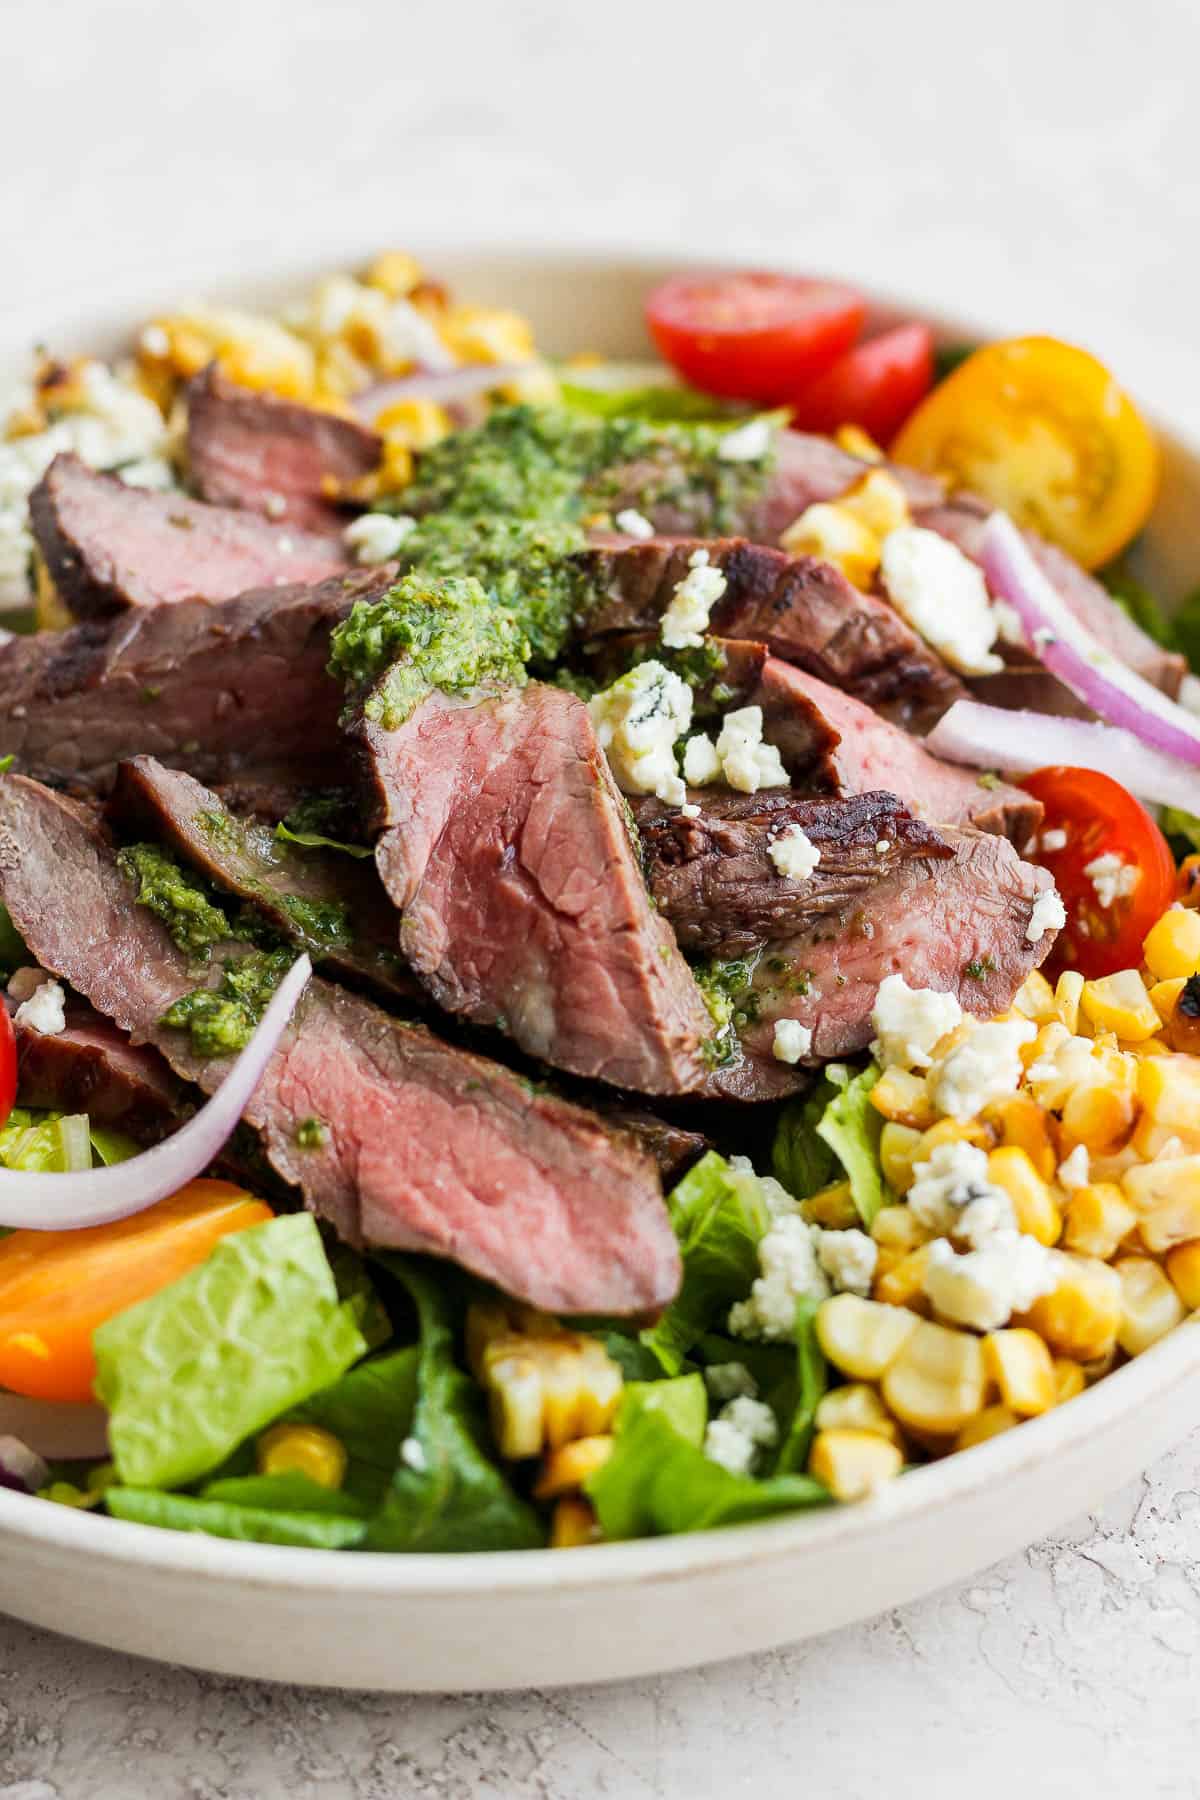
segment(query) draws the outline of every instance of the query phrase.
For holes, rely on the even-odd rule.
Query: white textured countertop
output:
[[[601,243],[759,254],[870,277],[956,312],[1074,336],[1096,348],[1162,409],[1200,428],[1200,362],[1193,329],[1200,290],[1200,16],[1191,0],[1149,0],[1119,9],[1089,0],[1017,0],[985,11],[929,0],[903,6],[857,3],[525,4],[475,0],[422,9],[393,0],[46,1],[6,10],[1,117],[4,300],[44,299],[57,317],[92,289],[165,264],[212,271],[317,253],[329,242]],[[1200,1435],[1102,1510],[959,1589],[803,1647],[738,1664],[606,1690],[438,1700],[311,1694],[159,1669],[0,1621],[0,1800],[373,1800],[398,1795],[524,1798],[821,1794],[848,1800],[913,1791],[930,1800],[1071,1792],[1150,1799],[1198,1794],[1196,1658],[1200,1642]]]

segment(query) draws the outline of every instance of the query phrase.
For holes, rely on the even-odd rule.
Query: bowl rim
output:
[[[388,1597],[559,1592],[673,1581],[694,1572],[747,1567],[795,1552],[866,1545],[880,1524],[946,1508],[1041,1461],[1118,1432],[1129,1414],[1200,1378],[1200,1317],[1192,1314],[1152,1348],[1063,1405],[983,1443],[912,1471],[863,1503],[814,1508],[774,1520],[588,1547],[588,1555],[564,1557],[554,1550],[456,1552],[344,1551],[245,1542],[119,1520],[0,1488],[0,1533],[46,1553],[61,1552],[166,1574],[199,1574],[245,1587]],[[364,259],[361,237],[332,239],[321,255],[255,262],[237,275],[214,271],[211,260],[126,270],[89,295],[87,307],[68,309],[47,295],[0,307],[0,366],[47,332],[46,318],[61,317],[63,334],[86,330],[98,343],[129,329],[140,308],[168,303],[195,282],[222,297],[260,287],[280,288]],[[427,237],[414,248],[418,256],[520,269],[552,268],[558,273],[620,270],[645,283],[672,269],[713,267],[713,257],[625,244],[565,246]],[[951,341],[999,336],[1005,327],[985,319],[945,314],[904,293],[856,280],[874,310],[918,316]],[[1167,446],[1200,465],[1200,441],[1165,420],[1153,403],[1146,409]],[[743,252],[718,259],[726,267],[754,267],[764,259]]]

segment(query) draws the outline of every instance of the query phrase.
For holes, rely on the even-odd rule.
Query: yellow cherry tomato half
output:
[[[1097,568],[1113,558],[1139,531],[1154,504],[1159,478],[1159,451],[1152,431],[1108,370],[1088,352],[1050,337],[1033,337],[988,344],[971,355],[916,408],[889,449],[894,461],[945,476],[953,487],[973,490],[1070,553],[1086,568]]]
[[[213,1179],[200,1179],[132,1217],[102,1226],[71,1231],[18,1230],[0,1241],[0,1388],[44,1400],[80,1402],[90,1400],[95,1372],[91,1333],[105,1320],[153,1294],[203,1261],[221,1238],[272,1218],[272,1209],[233,1184]]]

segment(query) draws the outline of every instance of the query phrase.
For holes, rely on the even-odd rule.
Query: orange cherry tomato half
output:
[[[11,1018],[2,998],[0,998],[0,1127],[6,1122],[15,1104],[17,1088],[17,1055],[14,1030]]]
[[[934,383],[933,334],[924,324],[910,323],[878,335],[850,350],[793,400],[792,424],[800,429],[831,434],[843,425],[857,425],[878,443],[886,446]]]
[[[103,1226],[74,1231],[40,1232],[20,1229],[0,1241],[0,1386],[19,1394],[52,1401],[83,1402],[91,1399],[95,1368],[91,1334],[105,1320],[146,1298],[201,1263],[221,1238],[272,1218],[272,1209],[231,1183],[200,1178],[137,1215]]]
[[[865,320],[865,302],[855,291],[839,284],[766,272],[733,272],[673,277],[654,290],[646,304],[647,323],[660,352],[692,386],[713,394],[767,404],[788,402],[828,368],[855,342]]]
[[[1166,838],[1138,800],[1112,778],[1086,769],[1058,766],[1035,771],[1021,785],[1044,805],[1045,815],[1031,859],[1045,866],[1053,876],[1069,917],[1045,966],[1051,973],[1073,968],[1090,978],[1142,966],[1142,944],[1149,930],[1175,898],[1176,866]],[[1117,878],[1117,894],[1105,905],[1097,884],[1096,859],[1111,856],[1137,875]]]

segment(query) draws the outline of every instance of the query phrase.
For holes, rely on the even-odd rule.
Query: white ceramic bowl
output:
[[[585,1549],[460,1556],[345,1554],[233,1543],[112,1521],[0,1491],[0,1607],[30,1621],[115,1648],[228,1673],[305,1683],[402,1691],[546,1686],[643,1675],[779,1645],[861,1618],[968,1575],[1094,1504],[1185,1434],[1200,1416],[1200,1328],[1193,1319],[1144,1356],[1060,1409],[976,1448],[910,1474],[869,1503],[725,1531]],[[667,266],[621,255],[439,254],[435,264],[462,293],[512,306],[534,318],[540,340],[551,352],[593,347],[621,357],[646,354],[640,298]],[[230,280],[197,270],[133,281],[86,312],[58,307],[0,317],[1,373],[16,372],[29,345],[115,350],[150,310],[196,293],[257,304],[294,294],[313,273],[339,265],[336,253],[313,266]],[[1148,537],[1144,566],[1167,594],[1183,592],[1200,576],[1200,453],[1167,431],[1165,488]],[[1003,322],[982,328],[925,314],[952,336],[1000,335]],[[880,316],[922,311],[881,297]]]

